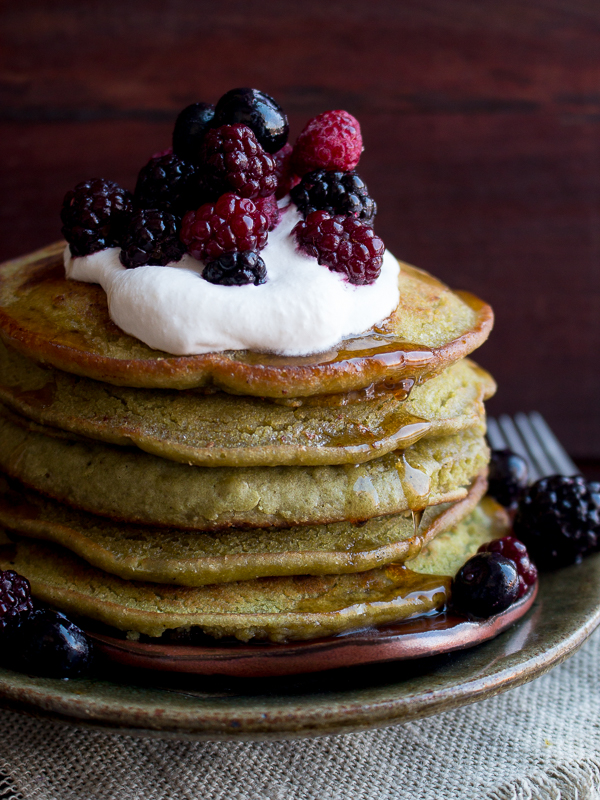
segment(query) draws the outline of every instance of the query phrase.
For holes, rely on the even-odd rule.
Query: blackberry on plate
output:
[[[6,628],[18,625],[25,615],[33,609],[29,581],[12,570],[0,571],[0,633]]]
[[[332,216],[324,211],[316,211],[308,214],[306,220],[297,224],[293,230],[300,248],[303,252],[316,258],[319,264],[323,264],[331,270],[345,274],[350,283],[358,285],[373,283],[380,274],[385,247],[383,242],[373,231],[372,227],[352,217]]]
[[[208,263],[203,271],[202,277],[211,283],[227,286],[238,286],[250,284],[259,285],[266,283],[266,265],[258,253],[250,251],[223,254],[216,259]]]
[[[223,125],[210,131],[206,135],[202,148],[202,169],[208,186],[218,194],[233,191],[242,197],[253,199],[257,197],[270,195],[275,192],[277,185],[277,178],[275,170],[275,159],[265,151],[258,142],[253,132],[245,124]]]
[[[345,110],[331,110],[318,115],[310,120],[300,134],[294,146],[292,157],[292,166],[296,174],[302,175],[317,169],[352,171],[358,164],[363,148],[360,126],[357,120]]]
[[[207,131],[213,126],[213,122],[215,109],[213,105],[201,102],[190,105],[183,109],[178,116],[174,127],[172,140],[174,153],[182,159],[193,164],[199,163],[201,145]]]
[[[72,256],[84,256],[110,247],[119,246],[122,233],[133,208],[133,199],[131,193],[123,189],[115,183],[104,179],[92,179],[79,183],[73,190],[66,193],[61,210],[62,233],[69,244]]]
[[[526,546],[518,539],[512,536],[506,536],[501,538],[493,540],[484,544],[479,547],[478,552],[495,552],[508,558],[515,563],[519,576],[519,586],[518,597],[523,596],[536,581],[538,576],[537,569],[530,559]]]
[[[47,677],[63,678],[80,676],[89,670],[93,659],[93,646],[87,635],[63,614],[46,608],[34,610],[26,616],[18,629],[10,636],[10,664],[18,670]]]
[[[172,213],[181,214],[192,208],[196,208],[208,199],[203,194],[203,190],[195,167],[173,154],[168,154],[150,160],[140,171],[138,177],[134,193],[134,202],[138,208],[168,208]]]
[[[299,184],[292,188],[290,194],[293,201],[305,217],[313,211],[323,210],[332,215],[353,216],[368,224],[373,224],[377,209],[376,203],[369,195],[366,185],[356,172],[330,171],[321,169],[312,171],[304,176]]]
[[[289,127],[287,117],[278,103],[266,93],[250,88],[237,88],[229,91],[219,99],[215,109],[215,125],[231,125],[239,122],[249,127],[254,133],[258,141],[267,153],[274,153],[282,148],[286,144],[289,132]]]
[[[519,576],[516,564],[510,559],[496,552],[482,552],[471,557],[460,569],[452,584],[452,603],[455,609],[461,613],[480,618],[487,618],[505,610],[518,598],[519,588]]]
[[[241,198],[231,192],[223,195],[213,204],[209,203],[205,204],[195,211],[190,211],[182,218],[181,239],[193,257],[206,262],[217,258],[224,253],[251,251],[259,251],[266,246],[270,221],[267,214],[257,208],[252,200]]]
[[[527,487],[528,483],[528,470],[527,463],[524,458],[508,449],[492,450],[488,478],[488,494],[504,507],[510,508],[515,506],[520,496]]]
[[[557,567],[580,561],[583,556],[597,549],[600,542],[600,495],[598,484],[588,482],[580,475],[570,477],[555,475],[538,480],[520,500],[513,526],[515,535],[526,545],[531,557],[539,568]]]
[[[185,247],[179,236],[179,220],[171,213],[163,209],[141,209],[134,213],[122,239],[122,249],[120,255],[121,263],[128,268],[133,268],[148,265],[164,266],[171,262],[178,262],[185,253]]]

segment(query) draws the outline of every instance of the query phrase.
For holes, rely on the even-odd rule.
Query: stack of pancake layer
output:
[[[159,353],[121,332],[108,318],[104,294],[98,286],[64,280],[59,245],[0,268],[0,466],[0,524],[8,535],[0,548],[0,569],[12,568],[29,578],[35,596],[76,617],[136,636],[193,637],[195,632],[214,636],[279,641],[314,638],[430,612],[448,601],[452,576],[481,543],[501,534],[506,519],[493,502],[485,500],[487,456],[483,401],[495,391],[492,378],[465,356],[486,339],[492,322],[490,309],[471,295],[454,293],[426,274],[403,264],[400,276],[400,303],[393,315],[374,330],[342,343],[335,351],[306,358],[284,358],[241,352],[178,358]]]

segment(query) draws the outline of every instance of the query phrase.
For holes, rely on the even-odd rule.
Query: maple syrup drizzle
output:
[[[412,515],[415,536],[418,536],[418,531],[423,514],[427,507],[429,498],[431,491],[431,480],[429,475],[425,472],[410,465],[406,459],[404,451],[397,463],[396,467],[402,486],[405,497]]]

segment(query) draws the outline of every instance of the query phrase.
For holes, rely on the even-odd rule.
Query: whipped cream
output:
[[[266,264],[267,282],[259,286],[250,285],[230,287],[212,284],[202,279],[203,263],[186,254],[179,262],[163,266],[148,266],[126,269],[119,260],[120,248],[111,248],[83,257],[72,258],[67,245],[64,256],[66,277],[76,280],[100,284],[106,292],[110,317],[124,331],[156,349],[175,355],[190,355],[229,350],[251,350],[291,356],[309,355],[327,350],[347,337],[359,334],[389,316],[398,303],[398,262],[389,252],[385,252],[380,276],[372,285],[354,286],[338,274],[296,249],[296,239],[290,232],[302,218],[295,205],[291,204],[284,209],[278,226],[269,233],[267,246],[259,253]]]

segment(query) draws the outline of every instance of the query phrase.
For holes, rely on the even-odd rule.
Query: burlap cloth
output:
[[[0,771],[11,776],[13,786],[0,782],[0,799],[51,800],[198,800],[405,800],[491,800],[584,800],[600,798],[600,630],[568,661],[540,679],[486,701],[431,718],[371,732],[308,740],[267,743],[207,743],[145,739],[101,732],[82,731],[67,725],[31,719],[0,711]]]

